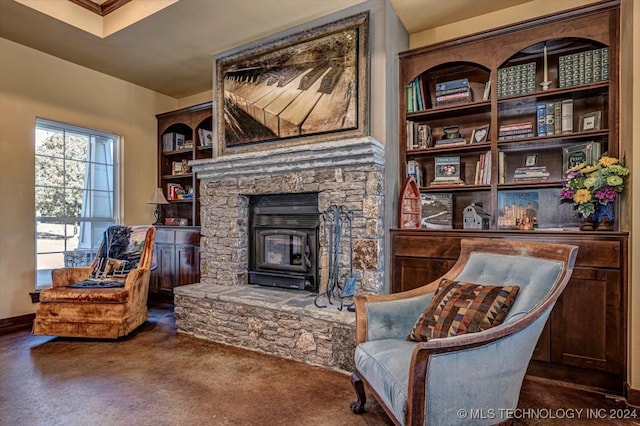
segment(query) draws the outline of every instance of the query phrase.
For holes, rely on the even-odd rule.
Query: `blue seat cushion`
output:
[[[409,368],[413,349],[417,342],[395,339],[385,339],[363,342],[355,348],[355,363],[356,369],[382,399],[386,406],[390,408],[397,419],[404,419],[406,415],[408,395],[408,382]]]

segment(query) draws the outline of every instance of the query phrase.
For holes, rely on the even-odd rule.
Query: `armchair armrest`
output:
[[[73,267],[53,269],[51,272],[52,274],[52,288],[63,287],[67,285],[81,282],[89,278],[93,268],[89,266],[90,267]]]
[[[391,338],[405,338],[421,314],[430,302],[439,283],[435,282],[416,289],[398,293],[382,295],[368,295],[356,296],[354,299],[356,311],[356,344],[371,340],[377,340]]]
[[[133,305],[142,304],[146,305],[148,294],[148,286],[150,274],[150,270],[146,268],[139,268],[131,271],[127,276],[125,283],[125,287],[129,292],[129,304]]]

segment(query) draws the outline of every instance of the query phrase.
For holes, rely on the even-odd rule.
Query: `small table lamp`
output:
[[[152,224],[155,226],[162,225],[161,216],[161,209],[160,204],[165,205],[169,204],[165,197],[161,188],[156,188],[152,194],[147,204],[155,204],[156,206],[154,211],[155,219],[155,223]]]

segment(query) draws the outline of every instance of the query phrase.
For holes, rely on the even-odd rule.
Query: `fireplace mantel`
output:
[[[228,177],[257,176],[324,168],[370,166],[374,165],[384,167],[384,145],[371,137],[363,137],[302,145],[266,150],[262,150],[219,156],[215,158],[194,160],[189,163],[199,179],[219,179]]]

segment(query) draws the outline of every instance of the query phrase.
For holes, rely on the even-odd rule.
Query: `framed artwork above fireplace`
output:
[[[218,57],[216,61],[217,136],[220,155],[363,136],[369,133],[369,108],[368,104],[369,56],[368,46],[369,28],[369,13],[365,12],[254,47]]]

